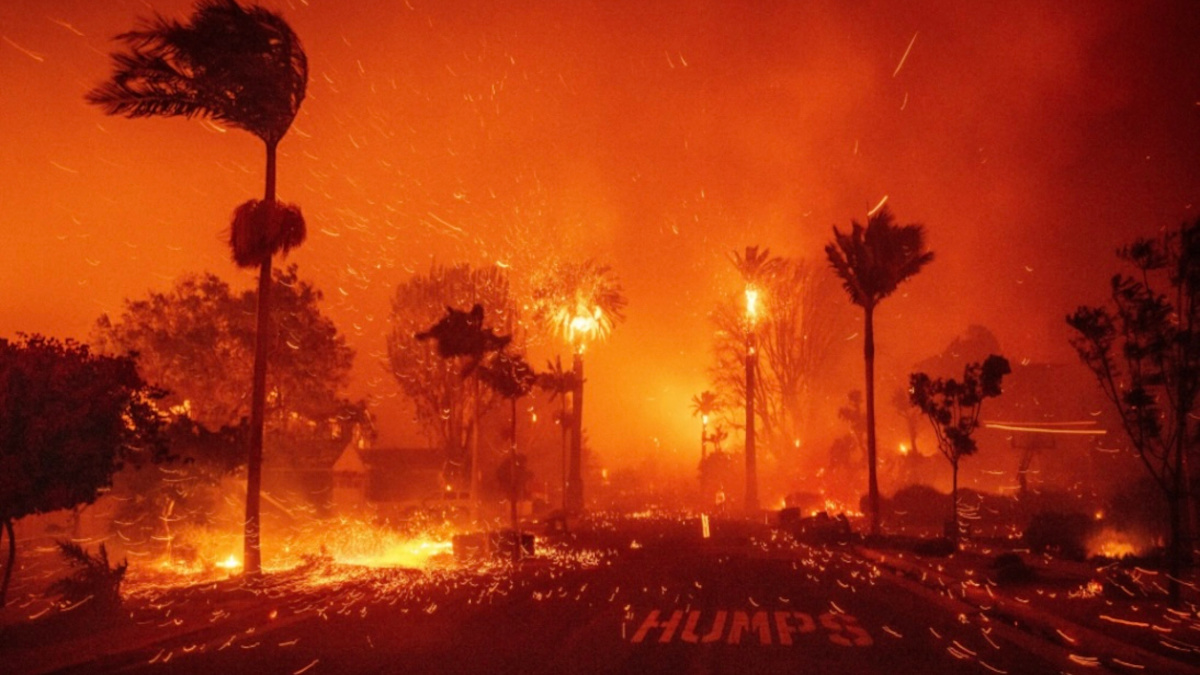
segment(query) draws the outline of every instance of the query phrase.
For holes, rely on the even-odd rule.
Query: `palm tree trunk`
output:
[[[511,438],[509,462],[510,466],[509,474],[510,486],[510,511],[514,542],[512,557],[514,563],[520,561],[521,551],[521,538],[519,526],[517,506],[518,492],[518,479],[516,458],[517,436],[517,397],[512,397],[511,402]]]
[[[575,378],[575,388],[572,394],[573,413],[572,418],[572,427],[567,498],[568,511],[575,512],[582,511],[584,503],[582,476],[582,420],[583,398],[583,361],[581,353],[575,353],[573,359],[573,370]]]
[[[745,470],[746,474],[745,503],[745,508],[748,513],[752,513],[758,510],[758,499],[755,436],[755,409],[756,361],[755,342],[753,332],[748,332],[746,342],[747,351],[745,365],[746,391],[745,450]]]
[[[875,353],[873,319],[873,307],[868,305],[865,309],[864,332],[865,389],[866,407],[868,479],[868,507],[870,514],[870,533],[875,536],[880,535],[880,518],[879,493],[877,477],[877,463],[875,419],[874,362]]]
[[[16,555],[16,546],[14,529],[12,519],[4,519],[4,532],[8,535],[9,543],[8,558],[5,567],[5,571],[2,584],[0,587],[0,608],[4,607],[6,603],[7,593],[10,583]]]
[[[469,486],[472,507],[472,518],[478,520],[480,516],[480,504],[481,500],[480,487],[479,455],[480,409],[480,394],[478,368],[471,374],[473,408],[469,432],[470,467]]]
[[[267,367],[269,331],[270,291],[272,262],[269,253],[260,265],[257,294],[255,354],[252,390],[250,444],[247,468],[247,487],[243,566],[246,577],[257,577],[261,575],[260,512]],[[276,170],[276,144],[269,141],[266,145],[266,182],[264,200],[269,204],[275,202]]]
[[[573,428],[573,423],[568,427],[568,421],[566,410],[566,401],[565,392],[560,392],[560,431],[561,453],[562,505],[564,516],[568,510],[568,437],[570,433],[570,428]]]

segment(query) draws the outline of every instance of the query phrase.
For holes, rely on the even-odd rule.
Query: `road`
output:
[[[72,672],[234,673],[888,673],[1020,673],[1097,672],[1082,660],[1014,629],[991,622],[976,612],[909,582],[892,577],[837,546],[807,546],[772,538],[769,529],[714,522],[712,538],[702,539],[698,522],[667,519],[614,522],[573,540],[550,556],[522,563],[518,571],[503,565],[479,573],[460,570],[413,583],[411,574],[382,571],[348,581],[308,582],[302,592],[280,586],[228,611],[215,603],[192,631],[134,649],[111,644],[108,655],[75,668]]]

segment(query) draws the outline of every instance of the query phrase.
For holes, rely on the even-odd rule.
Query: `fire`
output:
[[[838,500],[826,497],[824,501],[824,512],[831,515],[840,514],[844,514],[849,517],[861,517],[863,514],[849,507],[844,503]],[[814,509],[811,515],[815,515],[823,511],[820,509]]]
[[[232,570],[242,567],[242,563],[234,554],[230,554],[227,558],[219,562],[215,563],[215,567]]]
[[[1148,542],[1143,541],[1138,537],[1132,534],[1105,527],[1098,532],[1089,542],[1088,548],[1091,555],[1104,557],[1112,559],[1119,559],[1127,557],[1141,555],[1148,547]]]
[[[905,443],[899,443],[898,448],[899,454],[902,456],[908,456],[910,449]]]
[[[343,555],[335,556],[335,561],[340,563],[368,567],[389,567],[422,568],[432,564],[435,558],[452,555],[452,541],[418,538],[394,542],[387,546],[381,551],[359,555]]]
[[[747,316],[752,326],[757,318],[757,312],[758,290],[753,287],[747,287],[745,291]]]

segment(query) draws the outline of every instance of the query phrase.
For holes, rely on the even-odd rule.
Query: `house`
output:
[[[362,443],[350,442],[332,466],[332,499],[334,513],[341,515],[370,514],[386,517],[399,516],[406,507],[417,505],[443,490],[444,453],[437,449],[387,448],[367,448]]]

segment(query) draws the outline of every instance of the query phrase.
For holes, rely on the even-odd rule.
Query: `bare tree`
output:
[[[758,355],[754,408],[756,413],[757,435],[769,453],[781,459],[787,458],[811,420],[815,387],[828,363],[828,356],[847,313],[832,291],[837,280],[828,269],[801,259],[780,259],[779,269],[762,290],[762,310],[759,318],[757,343]],[[745,408],[746,386],[744,371],[746,344],[742,331],[744,319],[738,297],[731,294],[716,306],[709,317],[716,330],[713,348],[714,361],[709,371],[711,384],[725,404],[722,408],[729,426],[742,427],[731,415]]]

